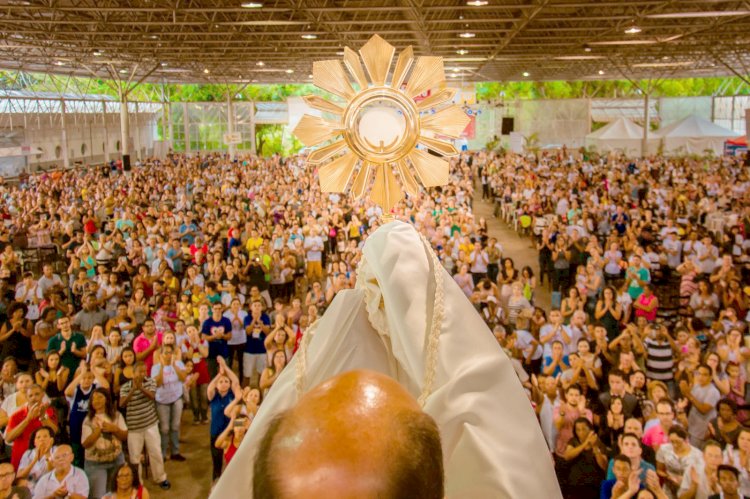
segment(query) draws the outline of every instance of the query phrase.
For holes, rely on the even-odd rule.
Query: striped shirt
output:
[[[126,422],[129,431],[135,431],[144,430],[157,423],[158,419],[156,408],[156,402],[143,393],[139,389],[129,400],[126,407]],[[131,391],[133,385],[133,381],[128,381],[120,388],[120,398],[122,399],[128,396]],[[143,387],[151,392],[155,392],[157,387],[155,381],[151,378],[146,377],[143,381]]]
[[[651,338],[645,338],[644,345],[646,349],[647,357],[645,362],[646,374],[649,379],[665,381],[671,381],[673,378],[674,358],[672,349],[670,343],[666,341],[660,342]]]

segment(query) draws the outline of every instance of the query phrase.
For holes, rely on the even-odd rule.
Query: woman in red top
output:
[[[87,214],[83,218],[83,228],[85,233],[89,235],[93,235],[97,232],[98,228],[97,229],[96,219],[92,210],[89,210]]]
[[[241,416],[237,418],[232,417],[226,428],[218,438],[215,443],[216,448],[223,450],[226,465],[228,465],[241,444],[250,425],[250,419]]]
[[[207,413],[208,409],[207,394],[207,387],[210,382],[209,374],[206,359],[208,355],[208,342],[200,337],[199,331],[193,324],[186,328],[187,336],[183,341],[181,348],[183,355],[183,359],[193,361],[193,372],[197,374],[197,379],[190,387],[190,398],[191,408],[193,412],[193,424],[196,425],[201,423],[205,424],[208,422]]]

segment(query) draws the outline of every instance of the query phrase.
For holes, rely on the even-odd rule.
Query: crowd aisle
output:
[[[39,174],[0,189],[0,354],[3,400],[0,412],[10,479],[0,482],[34,497],[108,497],[134,495],[204,497],[242,440],[264,398],[293,355],[306,330],[341,290],[353,288],[362,245],[380,222],[380,208],[319,190],[316,174],[303,166],[304,158],[199,157],[172,156],[148,159],[129,172],[109,167]],[[750,350],[744,345],[747,332],[750,193],[747,169],[735,159],[629,161],[580,158],[565,151],[535,159],[468,152],[452,161],[450,185],[401,202],[393,214],[422,232],[510,358],[537,414],[566,497],[705,497],[731,489],[733,477],[744,495],[750,495],[750,430],[746,430],[745,387]]]

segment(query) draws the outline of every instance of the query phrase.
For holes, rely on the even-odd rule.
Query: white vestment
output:
[[[299,395],[337,374],[356,369],[370,369],[392,377],[423,402],[423,410],[434,418],[440,429],[446,480],[445,489],[447,498],[528,498],[553,499],[561,496],[549,451],[531,405],[508,358],[469,301],[444,269],[438,265],[433,252],[412,226],[401,222],[391,222],[379,228],[367,239],[358,273],[357,289],[340,292],[317,324],[305,352],[299,351],[274,384],[238,450],[210,496],[216,499],[246,495],[252,491],[254,455],[270,421],[279,413],[294,406]],[[434,317],[438,334],[436,344],[430,341]],[[437,347],[431,361],[430,346]]]

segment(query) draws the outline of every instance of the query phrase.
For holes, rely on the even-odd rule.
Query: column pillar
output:
[[[234,133],[234,111],[232,97],[231,92],[227,91],[227,133]],[[230,160],[234,158],[236,154],[236,144],[228,144],[228,151]]]
[[[121,155],[125,156],[130,154],[129,140],[130,132],[129,116],[127,104],[127,96],[123,94],[120,101],[121,142]]]
[[[138,102],[135,102],[135,114],[134,119],[135,123],[134,141],[135,152],[134,156],[136,160],[142,159],[140,156],[141,152],[141,142],[140,131],[141,131],[139,126],[140,122],[139,117],[139,107]]]
[[[168,123],[168,115],[167,102],[163,100],[162,105],[162,141],[167,150],[169,149],[169,141],[171,137]]]
[[[104,158],[104,162],[107,163],[110,161],[109,138],[108,133],[107,115],[107,111],[106,102],[102,101],[102,113],[104,136],[104,145],[103,150]]]
[[[641,156],[644,157],[648,155],[648,148],[650,121],[650,99],[648,93],[644,93],[644,128],[641,150]]]
[[[61,143],[63,163],[64,168],[67,169],[70,167],[69,149],[68,142],[67,126],[66,113],[65,102],[62,98],[60,102],[61,106]]]

